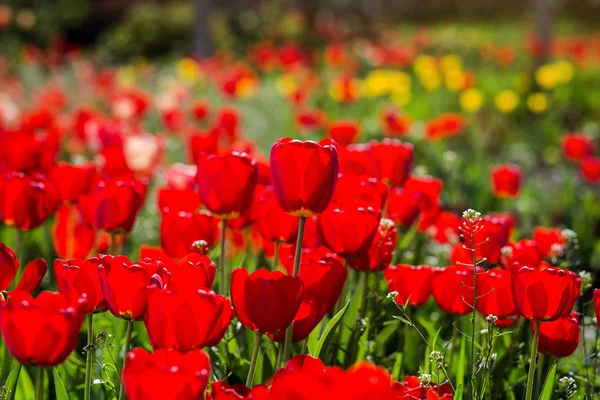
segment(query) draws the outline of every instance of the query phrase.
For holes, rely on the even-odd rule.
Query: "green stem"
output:
[[[530,359],[530,365],[529,369],[527,382],[526,395],[525,400],[532,400],[534,378],[535,374],[536,364],[537,348],[539,339],[540,325],[540,321],[535,321],[535,331],[531,350]]]
[[[258,332],[255,332],[256,336],[255,337],[255,342],[251,360],[250,367],[248,374],[246,382],[246,387],[251,388],[252,387],[254,378],[255,370],[261,343],[262,333]]]
[[[37,400],[43,400],[44,398],[44,374],[45,372],[43,367],[39,367],[38,366],[37,371],[35,398]]]
[[[5,342],[2,342],[2,362],[0,366],[0,384],[4,385],[10,373],[10,368],[12,357]]]
[[[278,266],[279,260],[280,241],[276,241],[275,244],[274,256],[272,264],[272,271],[276,271]]]
[[[404,323],[403,345],[402,360],[401,367],[400,372],[401,370],[401,376],[406,376],[405,366],[407,366],[407,354],[409,347],[409,337],[411,325]],[[407,307],[405,310],[405,314],[408,316],[407,320],[410,320],[411,309]]]
[[[16,394],[16,390],[22,367],[22,363],[18,363],[16,367],[17,369],[16,376],[9,389],[10,391],[8,396],[8,400],[12,400],[15,399]]]
[[[282,343],[280,343],[278,347],[278,352],[276,360],[276,370],[278,370],[281,366],[283,356],[284,344]]]
[[[473,268],[473,293],[472,316],[471,320],[472,328],[471,343],[470,366],[471,391],[472,397],[475,397],[475,361],[476,363],[475,352],[476,316],[477,292],[477,261],[476,254],[475,231],[472,220],[469,220],[469,227],[470,233]]]
[[[221,237],[220,266],[219,264],[220,270],[220,279],[219,284],[220,288],[220,294],[227,296],[226,271],[226,263],[225,259],[226,253],[226,221],[224,218],[222,221]]]
[[[86,363],[85,388],[84,389],[84,400],[90,400],[91,396],[92,367],[93,345],[93,314],[89,313],[86,317],[87,321],[87,330]]]
[[[303,239],[306,217],[299,217],[299,223],[297,241],[295,252],[294,262],[294,266],[293,275],[296,276],[299,274],[300,265],[302,250]],[[287,329],[285,339],[283,357],[283,362],[287,362],[290,357],[292,348],[293,320]]]
[[[132,334],[134,322],[132,319],[131,321],[127,321],[126,341],[125,344],[123,362],[121,370],[121,374],[122,374],[125,363],[131,344]],[[118,400],[122,400],[124,397],[124,389],[122,379],[121,380],[118,399]]]

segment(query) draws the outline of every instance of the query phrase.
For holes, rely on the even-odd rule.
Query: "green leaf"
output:
[[[26,368],[22,368],[21,371],[16,390],[16,399],[31,399],[35,398],[35,388],[33,383],[28,373],[27,372]]]
[[[11,400],[15,398],[16,388],[17,383],[19,378],[22,366],[19,362],[14,362],[12,368],[6,381],[5,386],[10,391],[7,400]]]
[[[549,372],[547,376],[539,399],[542,400],[551,400],[554,390],[556,376],[557,364],[559,364],[555,362]]]
[[[52,369],[53,371],[54,382],[55,388],[56,399],[59,400],[66,400],[70,399],[65,388],[64,384],[56,367]]]
[[[400,380],[401,377],[398,375],[400,375],[401,365],[402,367],[403,354],[399,352],[395,354],[397,355],[396,356],[392,371],[392,376],[397,379]]]
[[[322,335],[318,342],[314,352],[310,355],[319,358],[323,349],[329,344],[331,338],[331,334],[334,332],[341,322],[343,317],[348,309],[350,303],[350,299],[341,310],[328,322]]]
[[[460,341],[460,345],[459,358],[457,363],[454,363],[457,365],[456,376],[456,383],[457,387],[464,387],[464,379],[466,372],[466,368],[468,364],[466,357],[466,340],[465,336],[461,336]]]

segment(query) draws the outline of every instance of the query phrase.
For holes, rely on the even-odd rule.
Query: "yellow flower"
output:
[[[197,62],[190,58],[183,58],[177,62],[176,67],[177,73],[180,78],[188,83],[193,84],[198,83],[201,78],[201,71],[199,66]]]
[[[406,73],[399,71],[380,69],[372,71],[367,75],[362,83],[362,90],[367,97],[375,97],[384,96],[389,94],[400,86],[410,86],[410,78]]]
[[[135,83],[137,74],[134,66],[130,65],[126,65],[119,68],[117,72],[117,81],[119,86],[126,87],[132,87]]]
[[[441,69],[446,72],[447,71],[458,71],[462,70],[462,63],[460,58],[456,55],[447,55],[443,57],[442,58],[440,62]]]
[[[535,73],[535,79],[539,86],[545,89],[553,89],[558,85],[559,81],[559,77],[557,73],[558,72],[554,65],[550,64],[546,64],[538,68]]]
[[[288,96],[297,91],[298,87],[296,79],[290,75],[282,75],[277,78],[275,86],[277,90],[280,94],[284,96]]]
[[[575,74],[575,69],[572,63],[568,61],[564,60],[556,63],[555,66],[557,77],[559,82],[563,84],[570,82],[573,78]]]
[[[496,95],[495,100],[495,104],[499,111],[503,113],[510,113],[514,111],[519,103],[519,97],[515,91],[511,90],[504,90]]]
[[[405,91],[399,90],[401,91],[396,91],[392,92],[390,98],[393,103],[401,107],[403,107],[407,105],[410,101],[412,96],[410,91]]]
[[[528,109],[534,113],[543,113],[549,108],[550,104],[550,100],[548,96],[544,93],[540,92],[530,94],[527,100]]]
[[[464,91],[460,94],[459,102],[462,109],[468,112],[475,112],[480,109],[484,102],[484,98],[482,93],[479,89],[475,88],[471,88]]]
[[[437,70],[436,62],[433,56],[427,55],[418,55],[415,59],[413,66],[414,71],[418,74],[425,70]]]
[[[463,88],[464,81],[463,76],[464,75],[462,71],[458,69],[454,69],[452,70],[446,70],[444,74],[445,81],[447,88],[451,91],[456,92]]]

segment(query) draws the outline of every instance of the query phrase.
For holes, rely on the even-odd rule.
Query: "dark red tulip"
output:
[[[203,288],[209,290],[211,289],[215,277],[216,269],[216,265],[206,256],[195,253],[191,253],[182,258],[176,263],[166,264],[166,267],[170,274],[169,288],[179,290],[185,289],[196,290]]]
[[[62,258],[75,258],[82,259],[87,257],[93,249],[96,242],[97,232],[83,214],[78,206],[74,206],[65,204],[58,209],[52,229],[52,240],[53,246],[58,256]]]
[[[301,263],[299,275],[304,285],[304,290],[302,298],[302,302],[294,319],[292,341],[296,342],[304,340],[315,328],[327,314],[333,310],[341,294],[347,275],[347,270],[338,260],[331,258],[326,258],[321,260]],[[268,335],[274,340],[278,342],[283,342],[285,338],[285,331],[282,330],[275,334]]]
[[[274,190],[271,186],[267,186],[261,192],[255,207],[256,215],[256,225],[259,232],[264,239],[273,242],[284,242],[291,243],[295,242],[298,230],[298,218],[290,215],[284,212],[279,205],[275,196]]]
[[[387,138],[378,143],[374,141],[370,143],[370,154],[374,166],[376,177],[391,186],[400,186],[404,183],[408,176],[412,167],[413,153],[414,149],[412,144],[408,143],[403,143],[396,139],[387,139]]]
[[[511,271],[497,268],[493,268],[485,272],[477,275],[477,285],[478,297],[476,306],[478,311],[484,316],[493,315],[501,319],[505,319],[510,316],[515,315],[517,311],[514,303],[511,282]]]
[[[202,203],[198,194],[193,190],[188,188],[182,189],[173,189],[164,187],[158,189],[158,209],[162,212],[174,211],[191,213],[196,212]]]
[[[540,321],[552,321],[557,319],[564,314],[572,296],[572,291],[573,279],[566,269],[556,268],[537,269],[524,266],[512,274],[512,287],[515,304],[520,315],[528,319]]]
[[[275,196],[284,212],[296,216],[311,217],[322,213],[327,207],[332,199],[337,179],[339,161],[337,148],[330,139],[324,139],[319,142],[293,140],[289,138],[281,138],[271,147],[270,161],[272,182]]]
[[[397,225],[407,228],[413,225],[419,215],[420,195],[417,193],[408,192],[400,188],[393,188],[390,192],[386,213],[387,218],[390,218]]]
[[[396,302],[399,306],[406,304],[416,306],[420,306],[426,303],[431,294],[432,286],[433,269],[431,267],[422,265],[416,266],[400,264],[395,266],[391,266],[384,271],[384,275],[388,286],[389,292],[397,292]]]
[[[339,149],[339,172],[343,174],[355,174],[360,175],[375,176],[375,171],[370,153],[370,145],[359,143],[357,144],[352,144]]]
[[[517,269],[521,266],[537,267],[541,262],[543,258],[543,254],[536,240],[524,239],[516,243],[512,243],[502,249],[502,254],[501,263],[506,268],[510,268],[517,264]]]
[[[57,207],[59,198],[53,183],[47,179],[43,175],[27,176],[21,173],[12,173],[4,173],[0,178],[0,219],[7,225],[14,226],[19,229],[24,230],[28,230],[35,229],[43,223]]]
[[[563,152],[567,159],[574,162],[581,162],[585,157],[594,155],[595,147],[594,142],[590,136],[580,133],[572,133],[564,136],[561,140],[561,144]]]
[[[343,146],[346,146],[354,142],[360,134],[360,126],[357,122],[350,120],[339,120],[330,123],[327,132],[328,136],[336,142]]]
[[[23,291],[15,291],[10,294],[8,301],[0,303],[0,327],[5,343],[13,357],[23,364],[43,367],[54,366],[62,363],[76,347],[83,318],[83,314],[76,309],[77,304],[71,304],[63,294],[51,292],[42,292],[35,298]]]
[[[37,289],[45,275],[47,270],[47,263],[42,259],[35,259],[28,264],[25,268],[21,278],[14,290],[30,293]],[[0,292],[4,292],[6,292],[13,281],[16,275],[20,265],[14,252],[3,243],[0,242]],[[0,301],[5,297],[0,293]]]
[[[566,242],[561,229],[550,227],[536,226],[533,231],[533,238],[538,244],[540,250],[545,257],[549,256],[553,254],[558,255],[562,254],[565,242]]]
[[[257,385],[250,389],[243,384],[238,384],[230,385],[226,382],[222,381],[211,382],[211,391],[207,395],[207,400],[266,400],[269,395],[268,389],[262,385]]]
[[[56,259],[54,262],[54,271],[59,292],[66,296],[72,304],[80,298],[85,298],[85,302],[81,307],[81,312],[88,313],[105,311],[107,307],[102,290],[99,277],[98,268],[101,262],[100,257],[96,256],[86,260],[72,259],[68,260]]]
[[[67,203],[76,203],[80,195],[87,193],[91,188],[95,171],[93,164],[74,165],[64,162],[59,162],[48,172],[48,177],[53,183],[57,190],[60,201]]]
[[[490,174],[491,185],[494,196],[500,198],[514,198],[519,195],[521,184],[521,171],[518,166],[511,164],[507,164],[505,165],[500,165],[493,168]]]
[[[94,228],[101,229],[111,232],[120,231],[129,232],[133,227],[137,214],[141,208],[144,200],[145,190],[138,181],[130,180],[102,180],[91,191],[88,195],[82,197],[82,203],[89,219]]]
[[[213,215],[220,219],[231,219],[239,217],[250,207],[258,179],[258,169],[255,161],[244,153],[233,152],[222,156],[203,154],[199,156],[197,177],[198,191],[202,202]]]
[[[209,346],[216,346],[222,339],[233,316],[233,312],[229,300],[225,297],[203,289],[193,290],[180,286],[175,290],[154,290],[148,298],[148,306],[144,320],[148,335],[153,348],[174,349],[184,353],[194,349]]]
[[[167,276],[160,262],[132,262],[124,256],[102,256],[98,270],[102,291],[109,309],[116,317],[128,320],[143,320],[147,305],[148,296],[153,288],[160,288],[164,285],[163,278]]]
[[[590,156],[584,158],[580,165],[580,172],[583,177],[587,182],[595,184],[600,183],[600,157],[594,157]]]
[[[366,253],[359,254],[358,257],[349,258],[349,265],[353,268],[360,271],[381,271],[386,269],[390,264],[392,260],[396,246],[398,235],[397,229],[391,220],[384,218],[380,222],[375,235],[372,240],[371,246]]]
[[[231,298],[235,312],[239,320],[247,328],[265,334],[275,334],[288,327],[295,317],[302,302],[303,290],[302,280],[297,276],[289,276],[277,271],[271,273],[267,269],[262,268],[249,275],[245,269],[237,268],[233,270],[231,281]]]
[[[432,287],[432,293],[434,298],[440,309],[448,313],[463,315],[471,313],[474,301],[473,294],[474,272],[473,267],[465,267],[457,266],[455,267],[437,268],[433,270]]]
[[[318,221],[320,229],[325,245],[341,257],[346,258],[355,257],[362,253],[366,253],[370,247],[379,225],[380,217],[380,211],[373,208],[352,204],[347,207],[340,207],[333,202],[328,209],[318,217]]]
[[[161,235],[161,245],[163,249],[169,256],[177,258],[185,256],[191,252],[193,243],[199,240],[204,240],[209,248],[216,242],[218,234],[218,220],[205,211],[195,213],[179,212],[174,211],[163,213],[161,221],[160,231]]]
[[[202,398],[210,377],[210,359],[203,351],[199,349],[183,354],[175,350],[156,349],[152,354],[141,348],[135,348],[127,354],[122,377],[125,392],[129,400],[162,400],[166,399],[195,400]]]
[[[575,311],[568,316],[560,318],[554,321],[544,322],[540,322],[540,327],[538,347],[539,352],[560,358],[567,357],[573,354],[578,346],[581,334],[578,314]],[[535,325],[532,321],[532,331],[535,331]]]

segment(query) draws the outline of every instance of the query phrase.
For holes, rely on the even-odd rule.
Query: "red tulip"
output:
[[[11,293],[7,302],[0,303],[0,327],[5,343],[13,357],[23,364],[43,367],[60,365],[77,346],[83,316],[62,294],[51,292],[42,292],[35,298],[23,291],[16,291]]]
[[[94,312],[98,312],[105,311],[107,307],[100,282],[98,268],[101,262],[100,257],[96,256],[85,260],[80,260],[76,259],[66,260],[56,259],[54,262],[54,271],[59,292],[66,296],[72,304],[80,298],[85,298],[86,302],[81,306],[81,311],[86,314]]]
[[[501,249],[508,244],[509,234],[509,226],[506,220],[499,217],[487,216],[483,216],[478,224],[479,228],[477,228],[474,237],[474,243],[471,243],[471,238],[469,233],[465,234],[464,241],[466,248],[471,249],[475,244],[476,252],[476,256],[478,260],[485,258],[488,263],[497,263],[500,259]],[[452,256],[453,261],[458,260],[464,263],[473,263],[470,249],[465,254],[462,246],[457,246],[462,252],[463,256],[459,257]]]
[[[202,211],[195,213],[178,212],[177,211],[163,213],[161,221],[160,231],[161,237],[161,245],[163,249],[169,256],[179,258],[191,253],[193,243],[199,240],[203,240],[210,249],[216,241],[218,234],[218,220],[210,215],[206,212]]]
[[[278,139],[271,149],[270,159],[272,183],[276,198],[284,212],[296,216],[310,217],[322,213],[327,207],[332,199],[337,179],[339,159],[337,149],[330,139],[324,139],[319,142],[293,140],[289,138]]]
[[[158,194],[158,211],[165,212],[171,211],[192,213],[198,210],[198,209],[202,203],[198,194],[193,190],[188,188],[182,189],[160,188],[157,190]]]
[[[268,389],[262,385],[257,385],[250,389],[243,384],[238,384],[230,385],[226,382],[222,381],[211,382],[211,391],[207,395],[207,400],[266,400],[269,395]]]
[[[506,268],[510,268],[517,264],[517,270],[519,266],[522,266],[536,267],[542,262],[543,255],[539,247],[538,241],[525,239],[516,243],[512,243],[502,249],[502,254],[501,263]]]
[[[564,136],[561,140],[561,144],[563,152],[567,159],[574,162],[581,162],[585,157],[594,155],[595,147],[592,138],[584,134],[578,133],[572,133]]]
[[[478,297],[476,306],[478,311],[484,316],[494,315],[500,319],[504,319],[517,313],[517,311],[514,303],[511,282],[511,272],[508,270],[503,270],[498,268],[494,268],[477,275],[477,283]]]
[[[75,203],[81,195],[89,192],[95,172],[93,164],[75,165],[69,164],[65,162],[58,162],[49,172],[48,177],[53,183],[57,190],[61,202],[70,203]]]
[[[381,271],[386,269],[391,263],[397,243],[398,233],[393,221],[383,218],[380,222],[370,247],[366,253],[359,254],[358,257],[349,259],[349,265],[353,268],[360,271]]]
[[[346,258],[355,257],[362,253],[366,253],[370,247],[379,225],[381,211],[376,210],[372,207],[365,207],[353,204],[343,208],[334,203],[323,213],[319,216],[318,221],[320,229],[325,243],[328,248],[336,253],[341,257]]]
[[[238,137],[240,135],[241,125],[241,118],[240,114],[236,108],[227,106],[219,109],[213,123],[215,129],[219,131],[232,138]]]
[[[202,398],[210,377],[210,359],[203,351],[199,349],[183,354],[175,350],[169,350],[159,349],[150,354],[141,348],[136,348],[128,352],[123,371],[123,383],[128,400],[162,400],[166,399],[195,400]]]
[[[330,123],[327,132],[328,136],[336,142],[343,146],[346,146],[354,142],[360,134],[360,126],[357,122],[350,120],[339,120]]]
[[[412,166],[413,154],[414,149],[412,144],[408,143],[403,143],[395,139],[383,139],[380,143],[373,141],[370,145],[370,154],[374,166],[376,177],[391,186],[401,186],[407,178],[410,172]]]
[[[512,287],[515,304],[520,315],[526,318],[539,321],[552,321],[557,319],[563,315],[570,302],[572,291],[573,279],[566,269],[556,268],[537,269],[524,266],[513,273],[512,280]]]
[[[514,198],[519,195],[521,184],[521,171],[518,166],[511,164],[507,164],[494,167],[491,172],[490,176],[493,195],[500,198]]]
[[[360,143],[358,144],[352,144],[339,149],[339,172],[343,174],[355,174],[360,175],[375,176],[375,171],[370,153],[370,145]]]
[[[95,229],[102,229],[110,232],[119,231],[129,232],[133,227],[137,214],[141,208],[144,200],[144,189],[139,182],[132,180],[104,180],[99,182],[95,188],[86,196],[82,196],[82,203],[89,219]]]
[[[256,206],[256,226],[262,237],[267,240],[273,242],[282,242],[293,243],[296,239],[298,228],[298,218],[289,215],[282,210],[278,203],[272,186],[267,186],[260,193]]]
[[[165,272],[161,264],[157,262],[132,262],[124,256],[102,256],[101,263],[98,269],[102,290],[109,309],[116,317],[128,320],[143,320],[147,305],[148,296],[152,289],[163,286],[163,277]]]
[[[413,193],[419,197],[421,211],[425,211],[433,207],[440,202],[440,197],[443,186],[443,182],[441,179],[431,176],[425,176],[419,177],[411,176],[404,182],[403,189],[409,193]]]
[[[381,122],[382,128],[386,136],[393,137],[399,137],[406,136],[410,131],[412,121],[408,117],[404,115],[399,114],[394,108],[389,108],[382,111],[380,120]]]
[[[64,258],[75,258],[82,259],[87,257],[94,247],[96,240],[96,231],[77,206],[63,205],[58,210],[52,230],[52,242],[55,250],[59,257]]]
[[[347,277],[347,270],[338,260],[330,258],[326,258],[318,261],[301,262],[299,276],[303,283],[304,287],[302,302],[294,319],[292,342],[298,342],[304,340],[315,328],[327,314],[333,310],[340,296]],[[283,342],[285,338],[285,331],[282,330],[275,334],[268,335],[274,340],[278,342]]]
[[[390,292],[397,292],[396,302],[399,306],[407,303],[414,306],[420,306],[426,303],[431,294],[432,286],[433,269],[428,266],[416,266],[402,264],[394,266],[391,266],[383,272]]]
[[[216,270],[216,266],[207,256],[191,253],[180,259],[178,263],[173,263],[167,266],[170,276],[169,288],[180,290],[184,289],[197,290],[202,288],[210,290],[214,281]]]
[[[580,335],[580,327],[578,315],[575,311],[568,316],[560,318],[554,321],[540,323],[539,341],[537,346],[538,351],[552,356],[561,358],[570,356],[574,353],[579,343]],[[535,332],[535,324],[532,322],[532,331]]]
[[[233,152],[222,156],[203,154],[199,157],[197,179],[199,195],[206,208],[216,217],[222,219],[230,219],[239,217],[250,207],[258,178],[258,169],[255,161],[244,153]]]
[[[210,111],[210,105],[205,101],[201,100],[198,100],[194,101],[191,107],[191,111],[194,117],[199,121],[204,121],[208,115]]]
[[[533,229],[533,238],[538,244],[539,248],[544,256],[549,256],[556,253],[562,254],[564,248],[565,240],[562,234],[562,230],[557,228],[538,226]]]
[[[600,183],[600,157],[591,157],[591,156],[583,159],[580,165],[580,169],[581,173],[585,180],[591,183]]]
[[[285,275],[278,271],[270,272],[266,269],[262,268],[249,275],[245,269],[237,268],[233,270],[231,281],[231,298],[236,315],[242,324],[249,329],[265,334],[275,334],[289,326],[297,313],[302,301],[303,291],[303,284],[300,277]]]
[[[427,228],[427,232],[430,237],[440,243],[448,243],[453,244],[459,242],[459,227],[462,221],[458,215],[448,211],[442,211],[437,214],[431,225]]]
[[[190,158],[197,166],[203,153],[212,154],[217,154],[219,147],[219,141],[218,132],[214,130],[207,132],[203,132],[194,130],[189,133],[189,140]]]
[[[394,384],[396,396],[395,399],[400,400],[428,400],[451,399],[453,398],[453,394],[452,387],[448,384],[443,384],[438,387],[433,383],[426,385],[422,384],[418,377],[414,376],[407,376],[402,383],[398,382]]]
[[[403,227],[407,228],[413,225],[419,215],[420,195],[417,193],[408,192],[400,188],[393,188],[390,192],[386,214],[387,217],[394,221],[394,223]]]
[[[195,178],[197,171],[196,165],[191,165],[179,163],[175,163],[166,168],[164,175],[165,181],[168,188],[177,190],[192,189],[195,185]]]
[[[295,113],[294,118],[296,125],[301,132],[306,133],[317,132],[325,126],[327,117],[323,111],[316,109],[305,109],[301,110],[297,110]]]
[[[359,175],[351,174],[339,174],[332,202],[336,203],[341,206],[345,207],[352,203],[367,206],[371,206],[377,210],[383,209],[388,197],[388,187],[383,182],[379,181],[375,178],[370,178],[365,175]]]
[[[150,342],[154,348],[174,349],[184,353],[194,349],[209,346],[216,346],[223,337],[233,316],[233,312],[229,300],[225,297],[203,289],[189,290],[180,286],[175,290],[154,290],[148,298],[148,306],[144,320]]]
[[[28,264],[24,270],[20,281],[15,287],[14,291],[23,291],[28,293],[32,293],[38,287],[46,273],[47,269],[47,263],[42,259],[35,259]],[[0,292],[6,292],[13,281],[18,271],[20,265],[14,252],[3,243],[0,242]],[[4,295],[0,293],[0,301],[4,299]]]
[[[56,208],[58,204],[58,195],[53,184],[42,175],[29,176],[19,173],[4,173],[0,178],[0,218],[6,225],[13,225],[19,229],[24,230],[29,230],[34,229],[41,225],[50,215]]]
[[[431,284],[433,297],[440,308],[447,313],[462,315],[472,312],[474,300],[473,295],[474,271],[472,267],[465,267],[457,266],[455,267],[437,268],[433,270],[433,276]]]

